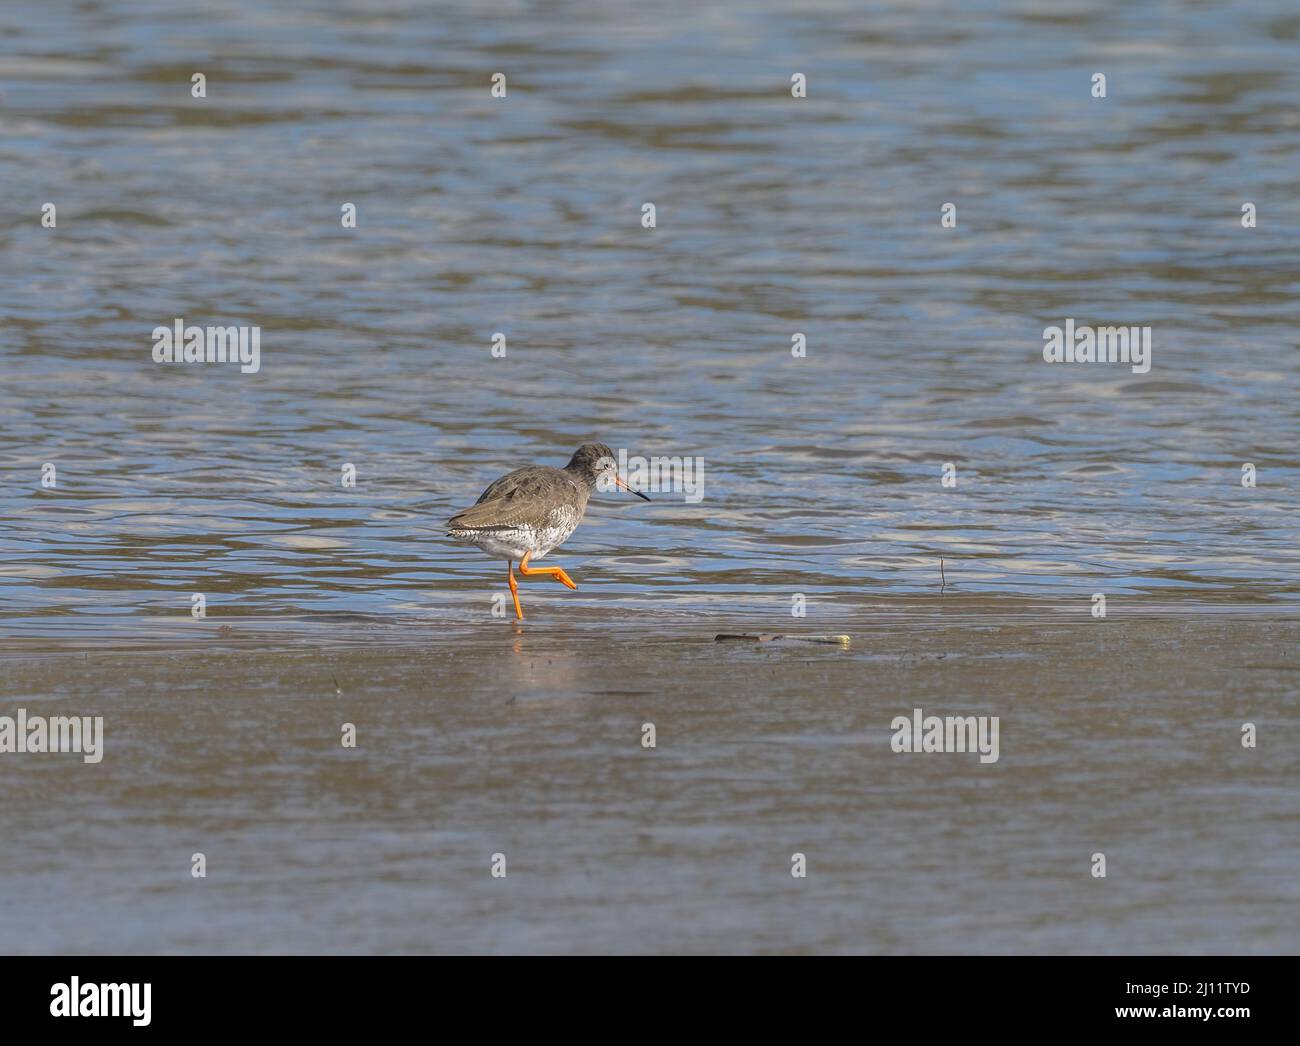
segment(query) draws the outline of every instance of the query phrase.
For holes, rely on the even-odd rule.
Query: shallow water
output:
[[[14,218],[0,234],[6,278],[0,288],[1,619],[8,635],[91,638],[133,632],[143,616],[189,615],[191,593],[204,592],[214,619],[268,619],[308,631],[346,616],[443,623],[488,617],[502,566],[443,540],[437,527],[505,469],[531,461],[559,464],[587,437],[642,455],[703,456],[703,499],[603,497],[557,559],[586,584],[565,603],[657,613],[788,603],[796,590],[823,604],[934,591],[939,562],[959,590],[1076,599],[1096,591],[1294,606],[1298,598],[1295,514],[1300,250],[1293,187],[1300,137],[1294,106],[1300,22],[1283,2],[1230,12],[1197,5],[1090,4],[1095,13],[1048,14],[1031,5],[889,6],[753,4],[744,13],[668,5],[594,18],[588,10],[480,5],[433,17],[419,5],[367,21],[329,3],[278,15],[257,4],[177,6],[117,2],[0,13],[3,185]],[[175,320],[262,327],[262,370],[153,363],[151,329]],[[1044,363],[1041,330],[1065,321],[1153,326],[1153,369]],[[1088,96],[1092,70],[1108,72],[1108,99]],[[789,97],[791,70],[809,76],[809,98]],[[488,76],[507,72],[507,100],[489,98]],[[191,71],[208,75],[208,99],[189,97]],[[1239,227],[1243,199],[1259,206],[1259,227]],[[359,228],[340,228],[341,202],[357,203]],[[939,228],[943,202],[958,204],[958,228]],[[46,199],[59,206],[56,231],[38,223]],[[657,228],[640,228],[642,202],[657,203]],[[1242,462],[1258,467],[1257,488],[1241,488]],[[808,357],[791,358],[792,333],[807,335]],[[44,462],[57,466],[57,489],[40,488]],[[495,331],[507,334],[507,357],[490,356]],[[356,489],[340,486],[342,464],[357,466]],[[940,485],[944,462],[957,466],[957,488]]]
[[[0,227],[0,713],[46,701],[107,713],[120,747],[97,776],[49,769],[67,830],[51,845],[37,813],[5,801],[6,881],[46,887],[61,901],[8,913],[6,950],[1143,950],[1293,950],[1294,737],[1284,734],[1240,777],[1217,746],[1248,715],[1294,722],[1300,273],[1295,173],[1300,162],[1300,19],[1291,3],[888,4],[591,5],[293,5],[108,1],[0,9],[0,183],[10,220]],[[526,462],[558,464],[589,438],[641,455],[703,456],[703,497],[602,495],[554,558],[582,587],[525,584],[526,632],[492,615],[505,567],[443,538],[440,525],[500,473]],[[876,763],[859,779],[856,743],[917,700],[1028,714],[1037,743],[1008,749],[1009,787],[975,771],[955,784],[975,810],[966,822],[949,808],[955,770]],[[360,777],[324,775],[321,819],[304,813],[318,752],[241,745],[321,709],[342,688],[389,712]],[[630,686],[699,728],[663,780],[637,778],[615,803],[624,727],[647,713],[620,693],[609,651],[633,661]],[[153,363],[151,331],[174,322],[260,326],[262,369]],[[1065,323],[1153,327],[1153,368],[1044,363],[1042,331]],[[834,663],[716,651],[713,633],[798,628],[854,634],[854,651]],[[827,893],[780,912],[770,899],[800,824],[839,861]],[[1129,885],[1093,904],[1070,876],[1108,823],[1123,829]],[[501,836],[524,841],[546,873],[511,901],[494,900],[479,865]],[[243,871],[200,902],[167,878],[214,835],[242,855]],[[875,680],[877,641],[903,659],[965,651],[989,670]],[[1040,644],[1041,631],[1088,629],[1096,592],[1110,600],[1110,645]],[[1215,759],[1188,757],[1183,733],[1116,741],[1115,723],[1143,717],[1189,730]],[[942,936],[951,891],[993,898],[965,936]],[[427,837],[442,812],[455,859],[432,895]],[[1170,832],[1141,833],[1162,811],[1161,788],[1208,803],[1210,821],[1179,805]],[[32,794],[47,778],[5,763],[5,795]],[[313,892],[369,921],[314,923]],[[560,723],[534,759],[513,760],[555,713]],[[106,881],[121,918],[91,918]],[[1069,804],[1104,792],[1108,815]],[[343,708],[305,729],[332,736]],[[489,97],[495,71],[508,75],[507,99]],[[789,96],[793,72],[808,76],[808,98]],[[340,227],[342,203],[357,204],[358,228]],[[208,98],[190,98],[193,72],[207,75]],[[1126,631],[1140,617],[1166,623],[1153,634]],[[899,918],[854,921],[864,903]],[[1089,97],[1096,71],[1108,75],[1108,98]],[[943,203],[957,204],[957,228],[940,228]],[[588,862],[624,845],[602,876]],[[286,782],[294,800],[262,816]],[[518,669],[535,642],[546,665]],[[406,927],[412,909],[438,932]]]

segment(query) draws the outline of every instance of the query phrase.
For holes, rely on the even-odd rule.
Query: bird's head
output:
[[[645,500],[650,500],[646,495],[633,489],[619,477],[617,459],[612,449],[605,444],[597,443],[588,443],[581,446],[576,450],[565,469],[576,475],[591,488],[602,486],[615,486],[628,491]]]

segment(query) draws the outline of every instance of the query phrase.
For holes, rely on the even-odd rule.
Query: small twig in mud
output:
[[[337,680],[336,676],[331,676],[335,689],[336,695],[341,695],[342,692]]]
[[[941,579],[941,594],[946,587],[946,579],[944,573],[944,562],[942,558],[940,559]]]

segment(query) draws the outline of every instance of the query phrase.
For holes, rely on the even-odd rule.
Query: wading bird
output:
[[[605,444],[583,444],[563,468],[531,465],[511,471],[488,486],[473,506],[453,516],[447,523],[448,536],[460,542],[474,545],[490,555],[507,559],[509,584],[518,621],[523,619],[513,563],[519,559],[519,572],[523,577],[546,575],[576,591],[577,585],[561,567],[530,567],[530,560],[540,559],[564,542],[579,525],[590,497],[599,481],[607,480],[649,502],[648,496],[631,488],[618,475],[614,453]]]

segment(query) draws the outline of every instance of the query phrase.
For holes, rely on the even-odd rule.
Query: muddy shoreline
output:
[[[1014,613],[1001,623],[853,627],[851,648],[713,642],[714,634],[752,626],[740,618],[647,630],[485,628],[414,645],[7,655],[0,713],[104,715],[105,754],[97,766],[65,754],[0,755],[6,801],[2,948],[7,951],[326,952],[1272,952],[1296,950],[1297,773],[1300,620],[1264,614],[1027,621]],[[935,715],[998,716],[1002,728],[999,760],[983,765],[977,754],[892,752],[890,720],[918,708]],[[357,748],[341,747],[341,724],[356,725]],[[205,854],[207,878],[191,878],[191,857]],[[1256,724],[1257,748],[1241,747],[1245,722]],[[1107,877],[1092,877],[1093,854],[1106,854]],[[490,876],[492,855],[505,855],[506,878]],[[793,854],[804,854],[807,878],[791,877]],[[654,724],[655,748],[643,748],[645,724]]]

